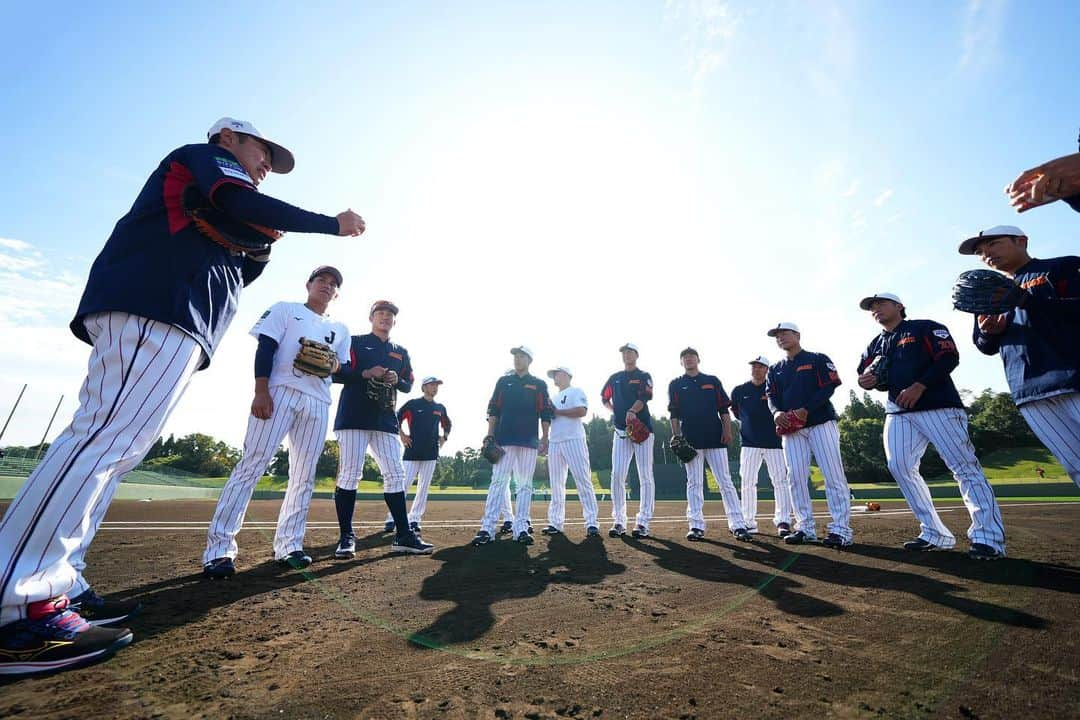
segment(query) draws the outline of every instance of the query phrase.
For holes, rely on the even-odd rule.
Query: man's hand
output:
[[[804,408],[800,408],[792,411],[797,415],[801,421],[805,422],[808,416],[808,411]]]
[[[999,315],[979,315],[977,318],[980,332],[987,335],[997,335],[1004,332],[1008,324],[1008,317],[1006,313]]]
[[[411,436],[404,433],[400,433],[400,437],[404,447],[409,448],[412,446],[412,440]]]
[[[730,444],[732,440],[732,432],[730,426],[725,426],[722,430],[721,440],[721,444],[726,446]]]
[[[361,375],[364,379],[381,378],[389,371],[385,367],[379,366],[375,366],[367,369],[361,372]]]
[[[364,219],[350,209],[336,215],[339,227],[338,232],[338,236],[357,236],[365,232],[366,226]]]
[[[547,437],[544,437],[539,440],[538,455],[544,456],[547,454],[549,446],[549,441]]]
[[[384,374],[382,375],[381,380],[389,384],[396,385],[399,379],[398,375],[396,371],[390,370],[386,370]]]
[[[258,391],[257,389],[251,407],[251,415],[259,419],[266,420],[271,418],[273,411],[273,401],[269,391]]]
[[[925,391],[926,386],[919,382],[915,382],[910,386],[902,391],[897,397],[896,404],[905,409],[910,409],[914,407]]]
[[[782,429],[786,429],[790,426],[790,422],[785,412],[779,411],[774,413],[774,424],[778,427]]]
[[[868,390],[874,389],[877,383],[877,376],[873,373],[864,373],[858,376],[858,385],[862,388]]]
[[[447,440],[447,437],[443,436],[445,437],[440,437],[438,441],[438,444],[441,449]]]
[[[627,410],[625,417],[625,421],[628,423],[637,418],[637,414],[631,410]]]
[[[1011,204],[1019,213],[1064,198],[1080,194],[1080,152],[1055,159],[1021,173],[1005,190]]]

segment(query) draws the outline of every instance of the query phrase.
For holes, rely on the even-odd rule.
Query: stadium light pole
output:
[[[1,440],[22,398],[24,393],[27,388],[27,384],[24,384],[6,420],[2,429],[0,429],[0,440]]]
[[[50,429],[55,419],[57,413],[64,398],[64,395],[61,395],[52,415],[37,449],[34,460],[36,462],[40,456],[43,445]]]

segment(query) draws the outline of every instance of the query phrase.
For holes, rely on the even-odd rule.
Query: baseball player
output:
[[[680,352],[680,361],[685,371],[684,375],[671,381],[668,388],[670,418],[674,437],[683,437],[698,452],[685,466],[687,478],[687,519],[689,523],[688,541],[704,540],[706,523],[704,516],[704,466],[707,461],[718,483],[723,501],[729,529],[737,539],[747,542],[752,540],[743,515],[739,497],[731,480],[727,448],[732,438],[731,420],[728,411],[731,403],[719,379],[715,376],[701,373],[699,369],[699,354],[694,348],[688,347]]]
[[[1044,259],[1032,258],[1028,252],[1028,237],[1016,226],[996,226],[964,241],[958,249],[962,255],[977,255],[990,267],[1012,278],[1024,292],[1019,306],[1005,314],[992,316],[978,315],[975,319],[973,337],[977,348],[986,355],[1000,354],[1013,400],[1036,436],[1060,461],[1074,482],[1080,485],[1080,257],[1072,256]]]
[[[284,438],[288,436],[290,456],[287,490],[280,509],[273,545],[275,560],[299,570],[311,565],[312,559],[302,548],[317,463],[324,447],[330,401],[330,376],[348,356],[348,328],[326,315],[329,304],[337,298],[343,275],[333,266],[320,266],[311,273],[307,283],[307,298],[304,303],[278,302],[265,311],[249,332],[258,342],[255,358],[255,393],[250,412],[241,460],[233,470],[219,498],[210,526],[203,558],[205,576],[213,579],[232,577],[238,548],[236,539],[255,488]],[[294,360],[303,339],[325,342],[337,358],[320,375],[300,370]]]
[[[186,145],[171,151],[151,174],[128,213],[118,222],[93,265],[71,329],[76,336],[93,347],[79,406],[71,424],[58,436],[8,508],[0,524],[0,674],[19,675],[63,669],[104,657],[132,641],[130,629],[99,627],[90,623],[122,623],[138,606],[109,601],[96,596],[83,576],[86,552],[123,476],[144,458],[196,371],[206,368],[235,313],[242,287],[257,279],[270,254],[233,252],[201,233],[181,202],[186,188],[194,188],[230,219],[296,232],[357,235],[365,230],[364,220],[350,210],[333,217],[307,212],[259,193],[256,188],[269,172],[288,173],[294,166],[293,154],[263,136],[249,123],[224,117],[210,128],[208,143]]]
[[[553,413],[546,383],[528,372],[534,357],[532,350],[523,345],[510,349],[514,359],[514,373],[499,378],[488,405],[488,439],[506,452],[493,467],[492,480],[488,490],[481,528],[473,540],[474,545],[479,546],[492,542],[496,524],[504,507],[511,475],[515,477],[517,484],[517,506],[513,521],[513,536],[519,542],[532,545],[533,539],[529,531],[529,515],[532,492],[532,481],[538,454],[546,453],[548,447],[550,427]],[[541,438],[537,440],[537,423],[541,426]]]
[[[405,448],[403,458],[405,485],[406,492],[414,479],[418,477],[417,489],[408,517],[410,529],[418,536],[421,532],[421,523],[431,482],[437,463],[440,449],[448,438],[452,424],[446,408],[443,404],[435,402],[435,398],[443,381],[435,376],[423,378],[421,385],[423,396],[407,401],[397,413],[401,440]],[[407,424],[410,432],[404,432]]]
[[[935,510],[929,488],[919,472],[919,465],[928,443],[932,443],[956,479],[972,521],[967,534],[971,543],[969,554],[973,559],[996,559],[1005,555],[1004,528],[998,503],[978,461],[968,434],[968,417],[950,374],[959,365],[959,355],[954,340],[945,326],[933,321],[907,319],[905,306],[894,293],[879,293],[860,300],[860,308],[871,313],[884,330],[868,346],[858,365],[859,387],[887,391],[884,443],[888,466],[920,526],[920,536],[903,544],[905,549],[916,551],[953,548],[956,541]]]
[[[811,452],[823,472],[828,507],[832,519],[823,545],[834,548],[846,547],[852,544],[852,530],[850,526],[850,493],[842,463],[836,414],[830,400],[835,388],[841,384],[835,365],[823,354],[806,351],[801,346],[801,334],[797,325],[784,321],[768,331],[767,335],[774,338],[787,357],[770,366],[766,379],[766,392],[778,434],[782,434],[782,446],[791,487],[796,525],[795,531],[783,539],[786,544],[799,544],[816,540],[815,524],[808,484]],[[792,413],[798,420],[791,420],[788,412]]]
[[[561,366],[548,371],[547,376],[552,379],[559,391],[552,400],[553,409],[548,456],[548,467],[551,486],[551,497],[548,510],[548,526],[541,531],[546,535],[555,535],[562,532],[565,518],[565,500],[567,472],[572,472],[584,516],[587,538],[599,537],[597,498],[592,483],[592,474],[583,419],[587,413],[587,399],[583,390],[571,386],[572,372],[567,367]]]
[[[772,414],[769,408],[765,385],[769,362],[763,355],[750,360],[751,380],[734,388],[731,392],[732,412],[739,421],[741,438],[740,467],[743,516],[752,535],[758,531],[756,520],[757,506],[757,481],[761,464],[765,462],[774,492],[774,523],[778,536],[783,538],[791,534],[791,522],[793,510],[791,490],[780,437],[776,434]]]
[[[612,375],[604,385],[601,394],[604,406],[613,412],[614,436],[613,440],[611,485],[613,526],[609,529],[609,537],[624,536],[627,519],[625,483],[631,459],[635,459],[640,483],[640,502],[635,527],[631,533],[634,538],[648,537],[650,521],[654,510],[655,486],[653,467],[653,456],[655,437],[647,404],[653,395],[653,383],[650,374],[637,369],[639,350],[635,344],[628,342],[619,348],[625,368]],[[636,417],[649,431],[648,438],[637,444],[627,435],[626,424]]]
[[[395,410],[397,392],[410,392],[414,379],[409,355],[404,347],[390,341],[390,332],[395,325],[399,309],[393,302],[378,299],[370,308],[371,333],[351,338],[350,365],[334,376],[334,381],[344,384],[335,418],[334,431],[339,442],[340,458],[334,499],[341,534],[334,557],[351,559],[355,554],[355,537],[352,525],[358,483],[362,476],[366,451],[370,448],[383,477],[384,500],[389,510],[386,532],[396,531],[391,551],[415,554],[431,554],[434,546],[421,540],[410,528],[406,508],[406,487],[398,420]]]

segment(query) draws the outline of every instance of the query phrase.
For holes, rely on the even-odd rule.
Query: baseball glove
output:
[[[788,425],[786,428],[776,427],[776,434],[781,436],[793,433],[805,427],[805,420],[799,417],[799,415],[793,411],[787,411],[785,414],[788,420]]]
[[[293,362],[293,368],[303,373],[323,378],[330,376],[335,369],[336,357],[332,348],[326,344],[300,337],[299,343],[301,347]]]
[[[367,381],[366,388],[367,397],[376,403],[382,409],[395,410],[396,398],[397,390],[394,384],[376,378],[372,378]]]
[[[237,220],[227,215],[212,205],[207,197],[201,193],[197,185],[191,184],[184,189],[181,202],[184,210],[201,234],[233,253],[241,253],[252,256],[256,259],[268,258],[271,244],[284,236],[283,232],[262,226]]]
[[[484,438],[481,448],[481,455],[493,465],[497,463],[505,454],[505,450],[498,446],[495,442],[494,436],[489,435]]]
[[[880,503],[874,501],[870,501],[866,503],[866,509],[871,512],[880,511],[881,507]]]
[[[682,436],[673,436],[670,441],[669,445],[672,451],[681,462],[688,463],[696,457],[697,453],[696,449]]]
[[[1002,274],[991,270],[975,269],[961,273],[954,286],[952,293],[954,309],[964,312],[983,315],[997,315],[1006,313],[1019,305],[1025,293],[1014,281]]]
[[[626,436],[635,443],[639,443],[643,442],[649,437],[651,433],[647,426],[636,417],[626,423]]]
[[[874,374],[876,379],[875,390],[888,391],[889,369],[890,362],[887,357],[882,355],[878,355],[874,359],[863,372]]]

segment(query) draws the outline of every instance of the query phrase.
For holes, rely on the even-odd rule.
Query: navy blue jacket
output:
[[[372,332],[361,336],[351,336],[350,362],[333,376],[333,381],[345,385],[340,396],[333,430],[352,429],[397,433],[399,429],[398,417],[393,409],[381,407],[367,395],[367,379],[362,377],[362,371],[378,365],[398,373],[397,390],[402,393],[410,393],[414,380],[410,358],[405,348],[388,340],[384,341]]]
[[[802,350],[793,358],[786,358],[772,365],[767,373],[766,390],[771,412],[795,410],[803,407],[809,412],[805,425],[809,427],[838,419],[830,400],[833,392],[841,383],[835,366],[826,355]]]
[[[444,405],[421,397],[409,400],[398,410],[397,417],[399,424],[408,423],[411,445],[405,448],[403,460],[420,461],[438,460],[439,455],[439,428],[448,437],[452,424]]]
[[[703,449],[726,447],[722,440],[723,428],[722,417],[727,416],[731,403],[720,381],[716,376],[699,373],[692,377],[686,374],[670,382],[668,389],[669,403],[668,408],[671,418],[680,420],[682,434],[693,447]]]
[[[1065,256],[1051,259],[1033,259],[1014,274],[1014,279],[1028,294],[1024,307],[1010,311],[1008,324],[1003,334],[987,335],[979,331],[977,315],[974,322],[973,338],[977,348],[986,355],[1001,354],[1006,376],[1014,400],[1017,405],[1061,394],[1080,391],[1080,256]]]
[[[964,408],[963,404],[950,374],[959,364],[959,354],[954,340],[945,325],[929,320],[905,319],[891,331],[884,331],[871,341],[858,364],[857,371],[860,375],[878,355],[888,357],[888,398],[894,405],[898,394],[917,381],[927,387],[913,409],[893,407],[890,412],[901,413],[943,408]]]
[[[538,447],[538,422],[552,422],[553,408],[545,381],[527,373],[523,377],[512,372],[500,378],[496,385],[488,405],[488,416],[497,418],[495,429],[495,443],[500,446]]]
[[[625,414],[635,402],[640,399],[644,405],[641,411],[637,413],[637,417],[651,432],[653,428],[647,404],[653,395],[653,384],[650,374],[636,369],[629,372],[624,370],[613,374],[604,385],[601,393],[603,402],[613,404],[613,422],[616,429],[625,431]]]
[[[740,421],[742,446],[772,449],[782,448],[781,438],[776,434],[772,413],[769,408],[766,393],[766,384],[754,385],[751,380],[734,388],[731,393],[732,411]]]

